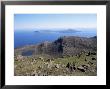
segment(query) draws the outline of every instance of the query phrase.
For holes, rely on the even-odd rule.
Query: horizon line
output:
[[[49,29],[47,30],[56,29],[65,29],[63,30],[67,29],[65,30],[70,29],[75,29],[73,30],[83,29],[97,29],[97,27],[95,28],[18,28],[13,30],[24,30],[28,29],[26,30],[34,29],[32,30],[39,29],[46,30]]]

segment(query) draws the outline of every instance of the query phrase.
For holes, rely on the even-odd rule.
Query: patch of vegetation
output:
[[[86,53],[84,53],[79,56],[81,57],[77,56],[74,56],[58,58],[54,58],[50,57],[47,55],[40,55],[34,56],[36,55],[30,56],[22,56],[21,59],[17,59],[17,57],[15,57],[15,61],[14,64],[15,62],[14,70],[15,70],[14,72],[15,76],[95,76],[97,75],[96,71],[97,73],[96,64],[97,66],[96,62],[97,64],[96,60],[97,62],[96,57],[96,55],[92,55],[91,53],[88,57]]]

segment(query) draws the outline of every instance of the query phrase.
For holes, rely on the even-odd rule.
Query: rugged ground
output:
[[[53,42],[45,42],[40,44],[27,46],[20,48],[15,49],[14,73],[15,76],[96,76],[97,74],[97,37],[87,38],[81,37],[77,37],[71,36],[69,37],[62,37],[57,40]],[[32,55],[26,55],[30,53],[31,51]]]

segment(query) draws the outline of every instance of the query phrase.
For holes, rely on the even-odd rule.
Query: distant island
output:
[[[54,32],[65,33],[69,33],[80,32],[79,30],[71,29],[68,29],[64,30],[37,30],[33,32]]]
[[[33,31],[36,32],[40,32],[38,31]]]
[[[57,32],[64,33],[69,33],[80,32],[78,30],[72,29],[69,29],[60,31]]]

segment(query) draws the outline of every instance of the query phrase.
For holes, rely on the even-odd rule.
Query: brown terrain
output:
[[[67,36],[63,36],[65,37],[61,37],[53,42],[48,42],[48,41],[35,45],[31,45],[15,49],[15,68],[14,66],[15,72],[15,76],[95,76],[97,75],[96,71],[97,73],[97,38],[96,36],[94,37],[89,38],[83,37]]]

